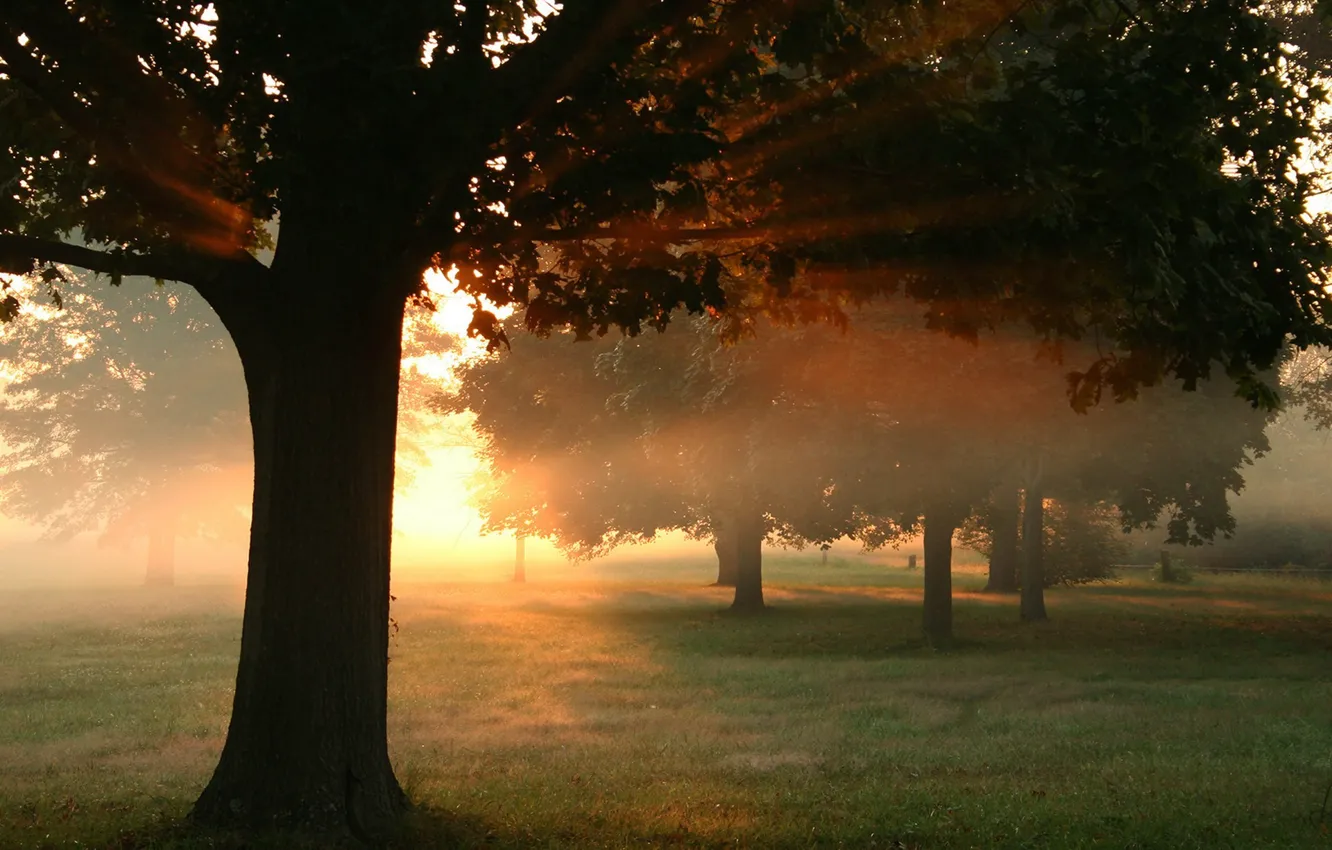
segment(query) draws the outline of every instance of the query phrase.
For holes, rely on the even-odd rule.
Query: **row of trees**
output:
[[[473,412],[488,469],[475,494],[489,529],[549,538],[574,558],[589,558],[672,529],[712,542],[719,556],[719,584],[735,586],[735,609],[762,608],[760,545],[765,541],[802,548],[850,536],[871,550],[925,532],[926,634],[940,643],[951,638],[949,565],[952,539],[965,524],[970,542],[991,554],[990,589],[1023,592],[1023,617],[1044,619],[1042,546],[1019,547],[1019,540],[1045,539],[1044,505],[1055,498],[1061,526],[1091,525],[1100,503],[1112,503],[1123,530],[1153,526],[1164,517],[1170,542],[1200,543],[1234,528],[1227,497],[1243,487],[1242,469],[1265,450],[1268,413],[1236,398],[1233,384],[1203,382],[1190,394],[1168,386],[1143,390],[1132,404],[1094,406],[1077,415],[1066,403],[1063,357],[1080,356],[1077,349],[1044,346],[1031,334],[1008,328],[967,341],[932,333],[913,307],[876,304],[854,312],[848,329],[757,323],[744,343],[724,345],[714,319],[684,320],[687,331],[579,344],[512,333],[513,351],[465,365],[454,390],[438,400],[442,411]]]
[[[201,823],[258,827],[286,824],[372,837],[388,831],[407,801],[390,768],[386,739],[389,560],[403,315],[427,268],[459,265],[467,291],[522,308],[530,329],[589,332],[668,325],[677,310],[722,312],[733,327],[760,313],[836,319],[845,300],[904,295],[928,314],[930,327],[970,335],[1020,325],[1048,338],[1104,340],[1099,351],[1074,367],[1079,405],[1106,388],[1119,397],[1171,375],[1190,386],[1218,365],[1245,395],[1270,406],[1275,400],[1261,377],[1288,343],[1327,342],[1326,232],[1304,212],[1313,184],[1299,170],[1321,94],[1302,65],[1284,61],[1280,35],[1257,0],[1031,2],[878,0],[682,0],[572,0],[547,16],[535,0],[427,4],[326,0],[317,15],[291,0],[209,3],[14,0],[0,12],[0,270],[44,280],[58,264],[186,282],[210,303],[233,341],[244,371],[255,461],[247,599],[232,720],[219,766],[193,811]],[[731,499],[742,568],[770,511],[738,476],[715,495]],[[926,507],[926,529],[960,521],[961,491]],[[478,309],[475,330],[500,345],[505,336],[493,315]],[[252,255],[279,216],[282,224],[270,264]],[[876,440],[910,433],[867,415]],[[908,503],[894,502],[877,533],[889,536]],[[919,484],[927,467],[907,462],[901,477]]]

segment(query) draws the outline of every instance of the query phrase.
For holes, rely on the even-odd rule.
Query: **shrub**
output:
[[[1168,578],[1162,564],[1158,562],[1153,568],[1151,573],[1153,581],[1168,583],[1186,584],[1192,582],[1192,568],[1181,561],[1172,559]]]
[[[1113,565],[1122,562],[1128,552],[1128,544],[1122,531],[1117,509],[1111,503],[1047,499],[1045,503],[1045,526],[1044,577],[1046,586],[1073,585],[1114,579]],[[964,523],[957,533],[958,543],[989,558],[993,552],[990,524],[992,520],[988,511],[981,511]],[[1019,539],[1019,560],[1022,556],[1023,541]]]
[[[1091,504],[1050,500],[1046,506],[1044,573],[1046,586],[1073,585],[1114,579],[1113,565],[1122,562],[1127,552],[1127,545],[1122,532],[1117,509],[1109,503],[1101,502]]]

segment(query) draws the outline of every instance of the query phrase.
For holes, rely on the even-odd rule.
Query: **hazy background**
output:
[[[410,483],[400,490],[395,507],[394,576],[401,581],[499,581],[512,575],[515,541],[511,533],[481,535],[482,518],[469,503],[468,482],[480,466],[470,447],[466,417],[435,418],[414,436],[418,453],[406,462]],[[1332,454],[1328,433],[1315,430],[1298,409],[1285,412],[1267,431],[1272,451],[1242,471],[1249,485],[1232,502],[1240,540],[1258,523],[1285,525],[1332,525]],[[120,544],[101,542],[97,531],[84,532],[63,543],[42,540],[42,527],[0,515],[0,588],[131,586],[143,584],[147,542],[140,537]],[[552,544],[533,538],[525,543],[529,579],[631,576],[635,564],[680,560],[683,578],[696,574],[704,582],[716,567],[711,546],[670,531],[649,544],[622,547],[604,559],[572,564]],[[242,534],[220,539],[179,538],[175,546],[177,585],[242,584],[245,577],[246,543]],[[482,355],[481,345],[464,337],[471,310],[469,303],[449,294],[449,284],[441,279],[432,282],[440,308],[433,318],[433,326],[454,336],[454,352],[417,358],[413,365],[433,379],[447,380],[452,362]],[[916,538],[896,548],[865,555],[857,542],[842,539],[832,549],[833,558],[867,565],[904,563],[907,555],[922,551]],[[1160,547],[1166,534],[1163,529],[1134,533],[1131,562],[1139,563]],[[238,392],[243,386],[239,362],[233,362],[229,371],[216,380],[231,383],[217,391]],[[817,547],[798,552],[769,548],[770,558],[797,557],[814,564],[819,558]],[[981,562],[979,555],[963,550],[954,555],[958,566]],[[120,294],[105,290],[103,296],[116,299]],[[67,304],[66,310],[82,309],[78,304]],[[25,319],[39,321],[46,313]]]

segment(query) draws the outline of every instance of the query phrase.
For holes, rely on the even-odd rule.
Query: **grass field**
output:
[[[708,566],[621,571],[628,580],[399,586],[391,671],[390,736],[398,775],[421,810],[406,846],[569,847],[1332,848],[1323,798],[1332,780],[1332,586],[1309,582],[1198,577],[1192,585],[1164,588],[1139,580],[1050,593],[1051,623],[1019,624],[1014,599],[978,595],[979,575],[958,575],[957,648],[942,654],[920,646],[918,574],[844,563],[821,569],[790,559],[769,566],[771,612],[750,619],[725,615],[726,592],[700,587]],[[0,600],[0,848],[234,846],[221,838],[186,840],[174,828],[207,778],[222,743],[238,646],[240,590],[216,588],[11,593]]]

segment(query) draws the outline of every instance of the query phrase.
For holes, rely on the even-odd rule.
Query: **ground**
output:
[[[609,576],[544,581],[534,568],[528,585],[469,583],[398,585],[390,673],[390,744],[399,777],[420,809],[401,847],[530,847],[1310,848],[1331,847],[1332,719],[1332,583],[1197,576],[1189,586],[1155,586],[1145,577],[1050,593],[1051,623],[1018,623],[1016,598],[979,595],[984,576],[965,571],[957,577],[956,648],[941,654],[919,643],[919,573],[842,561],[819,568],[816,555],[769,564],[771,612],[753,618],[727,615],[725,590],[705,588],[707,563],[623,568]],[[173,590],[17,591],[0,598],[0,847],[241,847],[227,837],[185,838],[175,826],[205,782],[222,744],[238,646],[240,590],[183,586]]]

